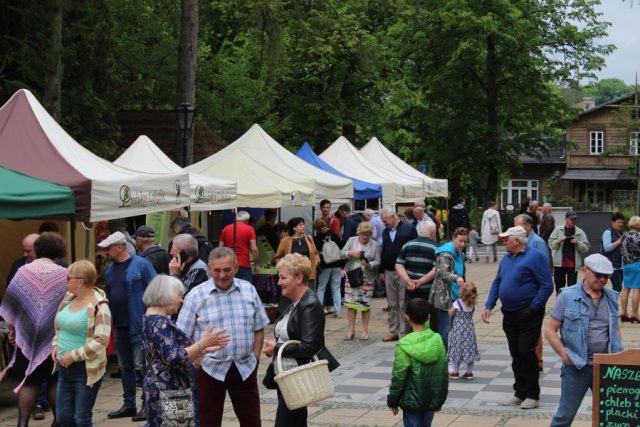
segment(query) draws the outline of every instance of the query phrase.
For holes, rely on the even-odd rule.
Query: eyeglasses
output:
[[[594,271],[594,274],[597,279],[601,279],[608,280],[610,276],[611,275],[606,274],[596,273]]]

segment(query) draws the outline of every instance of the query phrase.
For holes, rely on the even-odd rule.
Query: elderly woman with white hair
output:
[[[143,327],[144,345],[148,369],[143,385],[143,389],[147,406],[147,427],[161,426],[163,422],[163,416],[160,403],[160,390],[178,390],[191,389],[194,370],[194,362],[199,363],[200,359],[207,353],[216,351],[228,344],[228,335],[223,331],[213,331],[213,324],[203,334],[199,341],[194,342],[188,337],[171,321],[170,316],[176,314],[182,302],[183,285],[177,278],[164,275],[158,275],[150,282],[143,296],[143,302],[148,308],[143,319]]]

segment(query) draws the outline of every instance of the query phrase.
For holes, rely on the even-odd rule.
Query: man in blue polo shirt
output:
[[[546,303],[553,290],[553,285],[548,261],[539,251],[528,249],[525,228],[516,226],[499,235],[508,252],[501,262],[489,293],[482,316],[484,322],[488,324],[492,311],[499,297],[502,305],[503,327],[508,343],[510,354],[513,360],[512,365],[515,380],[514,387],[514,396],[501,402],[504,406],[518,406],[522,409],[532,409],[537,407],[540,393],[538,363],[535,351],[540,336]]]

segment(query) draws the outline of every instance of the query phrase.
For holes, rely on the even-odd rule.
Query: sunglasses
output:
[[[606,274],[596,273],[594,272],[595,277],[598,279],[603,279],[608,280],[610,276],[611,275]]]

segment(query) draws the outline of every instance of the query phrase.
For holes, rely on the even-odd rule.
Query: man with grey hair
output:
[[[382,236],[382,249],[380,273],[380,280],[384,280],[389,308],[389,334],[383,338],[383,342],[395,341],[404,333],[405,325],[405,315],[404,304],[406,284],[396,271],[396,261],[404,245],[408,242],[417,238],[416,228],[405,222],[399,221],[397,213],[389,208],[383,208],[380,215],[382,221],[385,226]]]
[[[208,266],[212,279],[198,286],[186,296],[177,321],[177,326],[189,337],[197,342],[210,325],[223,330],[229,335],[229,345],[215,352],[204,354],[201,364],[196,373],[196,379],[199,396],[199,412],[201,426],[221,426],[225,397],[228,391],[236,415],[241,426],[260,426],[260,400],[257,382],[258,362],[264,338],[264,328],[269,322],[266,312],[252,283],[234,277],[238,267],[236,255],[231,248],[218,247],[211,252]]]
[[[256,233],[252,226],[249,225],[250,216],[248,212],[244,211],[238,211],[236,215],[236,222],[225,226],[220,236],[219,247],[225,246],[233,249],[237,257],[238,267],[236,277],[249,282],[253,282],[253,273],[257,274],[259,273],[259,255],[256,240]],[[254,268],[253,272],[251,268],[250,254],[253,256]]]
[[[410,299],[417,298],[422,298],[428,301],[433,280],[435,273],[434,265],[435,255],[435,251],[438,246],[435,241],[435,236],[436,230],[435,223],[430,221],[418,222],[417,228],[419,237],[406,243],[402,248],[396,260],[395,269],[397,273],[404,282],[406,286],[404,305],[405,310]],[[432,330],[438,331],[434,321],[438,316],[431,316]]]
[[[482,316],[484,322],[488,324],[492,311],[499,297],[502,305],[503,329],[507,339],[515,381],[513,388],[515,392],[514,396],[501,402],[504,406],[518,406],[522,409],[532,409],[538,406],[540,394],[538,362],[535,351],[539,339],[547,301],[553,290],[549,265],[543,254],[538,251],[527,248],[526,230],[520,226],[515,226],[498,235],[504,243],[507,253],[500,263],[499,268],[491,287]]]
[[[198,243],[198,258],[207,263],[209,254],[213,248],[213,246],[206,237],[202,235],[193,227],[189,218],[181,215],[178,215],[171,223],[171,228],[175,235],[184,234],[189,234],[193,236]],[[172,245],[173,241],[169,243],[168,251],[171,252]]]
[[[168,265],[169,273],[176,278],[180,279],[183,284],[183,297],[187,295],[193,288],[210,279],[207,266],[203,261],[198,258],[198,244],[195,238],[188,234],[180,234],[174,237],[171,252],[171,259]]]
[[[158,274],[169,274],[169,270],[168,267],[170,260],[168,253],[155,242],[155,230],[149,226],[143,225],[136,230],[135,236],[136,248],[140,256],[148,260],[152,265]]]

